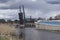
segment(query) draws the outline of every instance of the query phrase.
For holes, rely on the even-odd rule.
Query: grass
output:
[[[8,25],[10,24],[0,24],[0,33],[3,34],[10,34],[11,32],[15,32],[15,29],[12,27]]]
[[[6,36],[9,35],[12,33],[14,34],[15,32],[15,28],[12,28],[14,27],[9,25],[11,24],[0,24],[0,35],[6,35]],[[7,37],[4,36],[5,37],[1,36],[0,36],[0,40],[5,40],[9,39],[10,40],[10,39],[11,38]]]
[[[4,36],[0,36],[0,40],[10,40],[12,36],[11,35],[11,34],[15,34],[16,30],[17,29],[15,29],[13,24],[0,24],[0,35],[6,35],[3,37]],[[17,40],[19,38],[15,37],[17,38],[13,37],[13,40]],[[8,37],[8,35],[9,35],[9,36]]]
[[[4,37],[0,37],[0,40],[8,40],[8,39]]]

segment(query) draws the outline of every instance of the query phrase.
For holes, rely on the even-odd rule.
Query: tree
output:
[[[6,21],[9,23],[11,23],[14,22],[10,19]]]
[[[18,20],[14,20],[15,23],[18,23]]]
[[[53,20],[52,16],[51,18],[50,16],[49,20]]]
[[[38,20],[42,20],[44,19],[39,17]]]
[[[5,23],[6,22],[5,19],[0,19],[0,23]]]

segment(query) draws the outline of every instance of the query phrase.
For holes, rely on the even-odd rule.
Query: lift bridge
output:
[[[25,14],[24,5],[20,6],[19,7],[19,12],[20,10],[19,15],[19,20],[20,26],[25,26]]]
[[[20,6],[19,7],[19,11],[20,11],[18,15],[19,15],[19,19],[20,27],[20,35],[18,35],[24,39],[22,40],[25,40],[25,30],[24,32],[25,28],[25,24],[26,26],[25,19],[25,14],[24,5]]]

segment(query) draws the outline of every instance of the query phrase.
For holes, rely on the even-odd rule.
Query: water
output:
[[[53,32],[49,31],[39,30],[37,30],[34,28],[25,28],[25,40],[60,40],[60,32],[55,32],[51,31]]]
[[[60,22],[51,22],[45,21],[47,22],[42,21],[44,22],[39,22],[40,24],[44,24],[51,25],[60,26]]]

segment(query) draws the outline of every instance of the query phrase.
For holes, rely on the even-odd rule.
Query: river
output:
[[[53,32],[49,31],[44,30],[46,31],[42,30],[38,30],[34,28],[25,28],[25,40],[60,40],[60,32],[56,32],[52,31]]]

